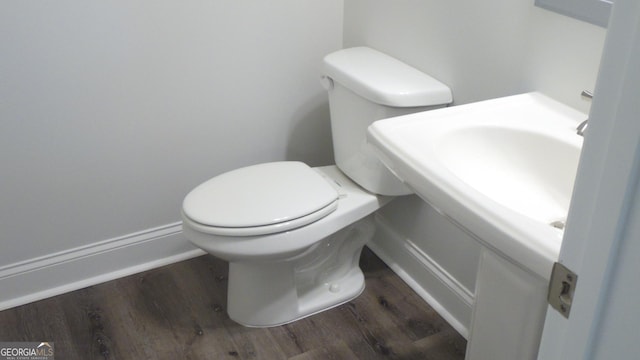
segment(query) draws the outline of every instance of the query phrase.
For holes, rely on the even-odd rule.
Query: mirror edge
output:
[[[535,5],[542,8],[549,10],[584,21],[606,28],[607,26],[613,0],[535,0]]]

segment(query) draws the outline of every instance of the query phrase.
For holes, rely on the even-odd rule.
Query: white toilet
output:
[[[266,327],[285,324],[344,303],[358,296],[364,290],[364,278],[358,264],[362,247],[373,237],[375,226],[371,214],[396,196],[412,193],[380,163],[366,144],[366,128],[376,120],[444,106],[452,101],[450,89],[431,77],[397,60],[370,48],[358,47],[337,51],[325,57],[322,81],[329,94],[334,151],[337,166],[312,168],[301,162],[274,162],[245,167],[214,177],[192,190],[185,198],[182,209],[184,234],[192,243],[213,255],[229,262],[228,313],[231,319],[245,326]]]

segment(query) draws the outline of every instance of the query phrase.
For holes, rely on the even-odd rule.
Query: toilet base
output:
[[[373,237],[375,226],[372,216],[368,216],[355,223],[323,239],[302,254],[294,258],[276,262],[231,262],[229,268],[228,313],[231,319],[245,326],[252,327],[269,327],[283,325],[343,304],[359,296],[365,288],[364,276],[359,266],[360,254],[364,245]]]

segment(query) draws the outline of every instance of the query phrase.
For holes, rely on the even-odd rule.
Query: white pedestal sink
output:
[[[474,308],[467,354],[467,359],[535,359],[546,308],[546,290],[552,267],[558,256],[582,144],[582,137],[576,134],[576,126],[586,119],[586,115],[538,93],[530,93],[377,121],[369,127],[368,139],[385,165],[421,197],[469,233],[484,246],[478,273]]]

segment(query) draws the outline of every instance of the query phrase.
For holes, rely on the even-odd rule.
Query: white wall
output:
[[[449,1],[425,0],[345,0],[345,47],[367,45],[400,59],[444,82],[452,88],[455,105],[531,91],[540,91],[583,112],[588,112],[590,103],[580,98],[582,89],[593,90],[596,78],[605,35],[604,29],[535,7],[533,0]],[[399,234],[398,239],[408,239],[425,253],[429,260],[419,259],[421,263],[436,262],[440,267],[440,280],[445,286],[428,285],[426,298],[444,308],[445,316],[463,335],[470,321],[470,309],[446,308],[464,296],[464,290],[474,291],[479,248],[467,234],[453,230],[446,220],[422,200],[407,198],[398,200],[381,213],[387,223]],[[413,262],[412,267],[403,269],[408,273],[416,269],[415,255],[407,253],[406,259],[392,259],[396,262]],[[424,274],[410,274],[419,287]],[[447,276],[452,276],[456,286],[452,286]],[[434,279],[425,279],[424,284],[434,283]]]
[[[345,46],[367,45],[394,56],[435,77],[450,86],[453,91],[455,105],[534,90],[538,90],[585,112],[589,104],[579,99],[582,89],[593,89],[605,35],[604,29],[535,7],[532,0],[450,1],[422,0],[345,0]]]
[[[145,0],[119,2],[63,0],[59,1],[13,1],[0,3],[0,274],[13,264],[84,247],[168,224],[179,224],[181,202],[185,194],[198,183],[229,169],[258,162],[288,159],[303,160],[313,165],[333,163],[326,93],[318,83],[322,56],[342,47],[343,0],[195,0],[191,1]]]

